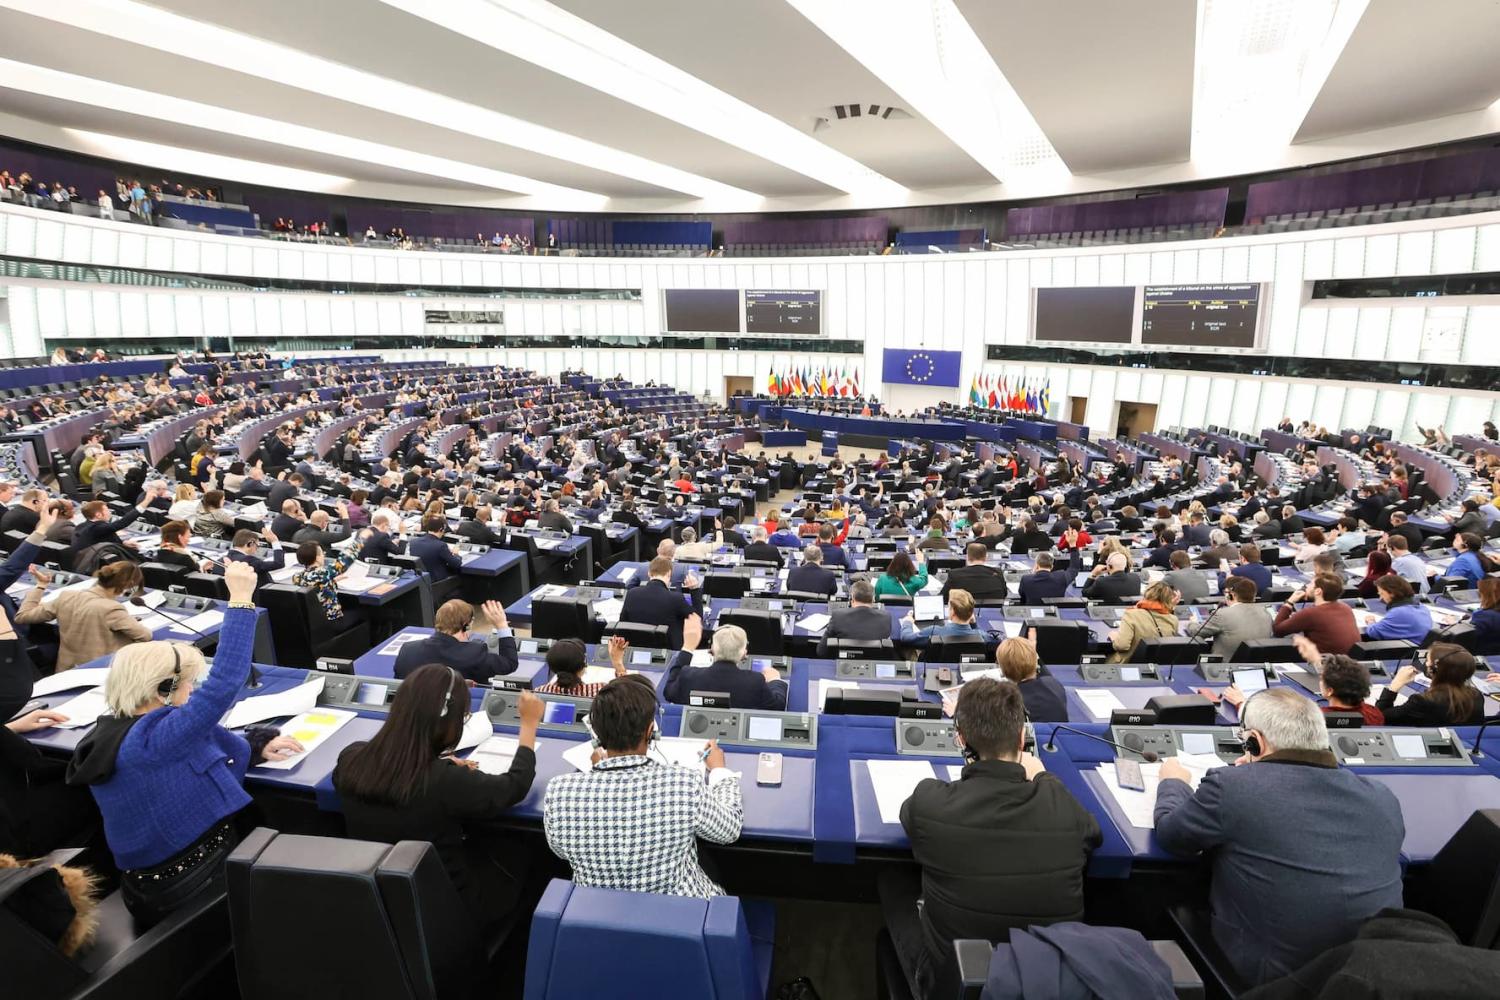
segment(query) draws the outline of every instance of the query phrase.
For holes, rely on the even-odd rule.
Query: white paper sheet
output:
[[[628,584],[636,575],[637,571],[635,567],[622,567],[618,575],[620,581]]]
[[[314,711],[305,712],[291,719],[279,728],[282,734],[296,739],[304,746],[304,752],[284,760],[263,762],[256,767],[267,769],[289,770],[295,767],[310,753],[356,716],[355,712],[325,708]]]
[[[591,740],[584,740],[574,744],[561,754],[563,760],[577,770],[586,772],[592,769],[592,756],[594,749]]]
[[[401,633],[391,638],[386,645],[381,648],[377,655],[386,656],[396,656],[404,645],[409,642],[417,641],[427,637],[421,633]]]
[[[317,674],[304,683],[285,691],[248,698],[235,704],[220,722],[225,728],[234,729],[276,717],[295,717],[316,708],[316,699],[323,689],[325,678]]]
[[[608,624],[612,625],[618,622],[619,617],[623,609],[623,600],[611,597],[598,600],[593,603],[592,607],[595,614]]]
[[[921,781],[937,777],[931,764],[926,761],[867,760],[866,765],[875,794],[882,823],[898,824],[901,807]]]
[[[95,667],[91,668],[75,668],[41,678],[34,683],[32,690],[32,697],[39,697],[63,691],[102,686],[105,682],[109,673],[109,667]]]
[[[271,581],[278,583],[289,583],[292,579],[302,568],[300,564],[294,564],[281,567],[269,573]]]
[[[455,752],[460,752],[464,750],[478,746],[493,735],[493,725],[488,715],[483,712],[473,712],[466,721],[461,734],[459,742],[455,748]]]
[[[811,633],[821,633],[827,626],[831,620],[831,615],[820,613],[815,613],[797,621],[797,626]]]
[[[108,706],[105,700],[103,687],[88,690],[68,701],[55,707],[51,710],[68,717],[68,721],[57,724],[56,728],[65,729],[79,728],[93,724],[100,715],[107,714]]]
[[[363,594],[388,581],[379,577],[364,576],[356,579],[343,579],[338,582],[338,590],[355,594]]]
[[[615,675],[613,667],[608,667],[597,665],[587,665],[579,674],[580,682],[586,684],[607,683],[614,679]],[[640,672],[627,669],[627,673],[638,673]],[[649,652],[645,661],[650,663]]]
[[[520,746],[516,737],[494,735],[479,744],[470,755],[468,759],[477,762],[478,768],[482,773],[493,775],[507,773]],[[585,741],[584,746],[590,745]]]
[[[946,768],[948,775],[949,782],[955,782],[960,780],[962,775],[963,765],[947,765]]]
[[[1098,765],[1098,772],[1111,796],[1119,806],[1127,821],[1139,828],[1154,829],[1154,811],[1159,783],[1160,762],[1140,763],[1145,791],[1120,788],[1114,762],[1105,762]],[[1214,767],[1226,765],[1215,755],[1178,755],[1178,761],[1188,768],[1190,776],[1189,784],[1195,790],[1210,766],[1207,762],[1211,759]]]
[[[192,615],[184,618],[180,613],[160,612],[162,616],[170,619],[173,623],[174,630],[187,631],[208,632],[222,623],[224,618],[223,612],[215,608]]]
[[[1076,688],[1075,692],[1090,714],[1096,719],[1108,719],[1113,711],[1127,708],[1111,691],[1105,690]]]
[[[49,605],[55,602],[60,594],[65,591],[86,589],[93,586],[95,581],[92,576],[62,587],[57,587],[46,592],[40,599],[40,604]]]
[[[1009,638],[1015,638],[1020,637],[1024,624],[1021,620],[1004,620],[1003,625],[1005,635]]]

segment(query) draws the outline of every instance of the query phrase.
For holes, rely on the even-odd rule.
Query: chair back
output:
[[[1091,641],[1092,633],[1086,624],[1079,621],[1050,618],[1041,618],[1028,621],[1032,637],[1035,641],[1039,660],[1045,665],[1070,665],[1079,664]]]
[[[185,580],[190,571],[187,567],[179,564],[150,562],[140,564],[145,587],[156,590],[168,590],[174,586],[185,586]]]
[[[609,636],[619,636],[625,638],[632,647],[652,649],[667,649],[669,644],[669,631],[667,626],[623,621],[605,629],[605,634]]]
[[[1234,663],[1303,663],[1302,656],[1291,637],[1269,637],[1245,640],[1235,651],[1229,661]]]
[[[532,599],[532,635],[537,638],[555,639],[566,638],[583,638],[588,632],[589,605],[572,597],[550,597]]]
[[[718,625],[737,625],[745,630],[750,653],[757,655],[780,655],[783,651],[783,634],[781,613],[774,611],[738,608],[723,610],[718,619]]]
[[[1500,949],[1500,809],[1476,810],[1439,851],[1423,874],[1420,883],[1421,908],[1443,919],[1465,945],[1493,950]]]
[[[935,663],[960,663],[966,656],[986,658],[989,648],[989,642],[982,632],[969,635],[944,635],[931,637],[921,656],[922,662]]]
[[[1189,664],[1196,663],[1200,655],[1209,651],[1210,647],[1207,642],[1193,638],[1182,636],[1151,636],[1141,640],[1132,651],[1131,663],[1172,664]]]

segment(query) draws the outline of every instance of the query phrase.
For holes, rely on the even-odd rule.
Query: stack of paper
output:
[[[278,583],[290,583],[294,577],[300,572],[302,568],[300,564],[290,564],[271,571],[269,575],[272,581]]]
[[[41,605],[48,605],[54,603],[62,592],[66,591],[86,589],[93,586],[95,581],[91,576],[62,587],[56,587],[46,592],[40,599]]]
[[[356,716],[354,712],[332,709],[322,709],[300,714],[290,720],[280,728],[282,734],[296,739],[304,747],[304,752],[280,761],[265,761],[256,766],[268,769],[289,770],[297,765],[310,753]]]
[[[623,600],[615,597],[607,597],[593,602],[593,612],[608,625],[616,624],[623,609]]]
[[[380,584],[383,578],[376,577],[369,575],[369,565],[359,560],[350,565],[349,569],[339,578],[338,585],[340,589],[356,594],[363,593]]]
[[[483,712],[475,712],[470,715],[466,721],[458,743],[455,748],[455,752],[460,752],[464,750],[478,746],[493,735],[493,726],[488,715]]]
[[[1113,711],[1127,708],[1112,691],[1101,689],[1077,688],[1074,692],[1094,719],[1108,719]]]
[[[621,582],[628,583],[635,577],[637,572],[635,567],[622,567],[618,575]]]
[[[193,631],[205,633],[219,626],[223,622],[224,614],[220,609],[212,609],[184,618],[174,613],[160,612],[164,617],[171,618],[173,631]]]
[[[495,735],[488,738],[478,745],[468,759],[477,762],[478,768],[482,773],[493,775],[506,773],[510,768],[519,747],[517,737]],[[586,741],[581,745],[588,746]]]
[[[248,698],[234,705],[221,720],[221,724],[228,729],[240,728],[268,719],[280,717],[295,717],[316,707],[317,697],[322,691],[326,679],[321,675],[314,675],[310,680],[286,691]]]
[[[108,706],[105,700],[103,687],[88,690],[51,710],[68,718],[68,722],[58,723],[56,727],[62,729],[78,728],[93,724],[99,716],[108,713]]]
[[[35,681],[32,690],[32,697],[37,698],[63,691],[102,686],[108,678],[109,667],[83,668],[79,667],[53,674]]]
[[[379,650],[378,655],[385,656],[395,656],[406,643],[423,639],[426,637],[419,633],[404,632],[392,637],[387,644]]]
[[[1114,762],[1106,762],[1098,765],[1098,772],[1110,794],[1129,823],[1143,829],[1154,829],[1154,812],[1160,779],[1159,774],[1160,762],[1140,763],[1145,791],[1120,788]],[[1195,791],[1204,774],[1212,768],[1227,766],[1215,755],[1178,754],[1175,759],[1189,770],[1189,784]]]
[[[882,822],[889,824],[899,823],[901,807],[921,781],[938,777],[928,761],[868,760],[866,764]]]
[[[609,667],[594,665],[587,665],[579,673],[580,681],[585,684],[607,683],[614,679],[615,675],[613,667]],[[638,673],[638,671],[627,670],[627,673]],[[649,652],[647,658],[649,663]]]
[[[797,621],[797,626],[811,633],[821,633],[831,621],[831,617],[827,614],[821,613],[815,613]]]

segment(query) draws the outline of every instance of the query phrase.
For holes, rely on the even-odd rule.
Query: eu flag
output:
[[[888,349],[883,351],[882,381],[886,383],[956,387],[960,385],[961,351],[946,351],[919,349]]]

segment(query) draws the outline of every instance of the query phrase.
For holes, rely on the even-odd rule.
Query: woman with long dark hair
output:
[[[1423,726],[1430,727],[1476,725],[1484,721],[1483,697],[1470,683],[1478,664],[1472,654],[1457,644],[1438,642],[1426,651],[1426,669],[1429,685],[1425,693],[1412,694],[1402,705],[1395,705],[1396,696],[1423,671],[1415,665],[1402,666],[1377,702],[1388,726]]]
[[[509,769],[500,775],[481,772],[474,763],[452,757],[470,711],[469,687],[462,674],[443,664],[426,664],[405,678],[398,689],[386,722],[371,741],[352,744],[342,752],[333,775],[350,836],[377,841],[423,840],[432,842],[473,919],[488,927],[502,920],[520,901],[529,866],[522,851],[507,858],[503,843],[473,836],[465,824],[496,819],[527,796],[535,776],[535,741],[544,703],[529,691],[521,694],[519,747]]]
[[[1356,587],[1360,597],[1368,599],[1377,597],[1376,581],[1391,574],[1392,560],[1390,555],[1386,551],[1378,549],[1370,552],[1367,558],[1366,576],[1357,583]]]
[[[883,596],[911,596],[926,586],[929,576],[921,549],[915,549],[915,559],[905,551],[897,551],[892,557],[884,573],[875,581],[875,595],[877,600]]]

